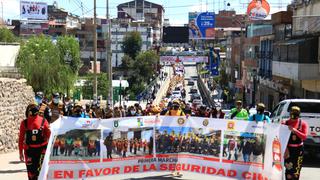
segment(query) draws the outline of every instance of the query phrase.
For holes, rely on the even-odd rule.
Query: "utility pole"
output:
[[[113,106],[113,95],[112,78],[112,65],[111,48],[111,22],[109,14],[109,0],[107,0],[106,3],[106,8],[107,6],[106,12],[106,16],[108,25],[107,40],[106,48],[107,52],[106,51],[107,57],[106,55],[108,68],[107,72],[108,74],[109,88],[109,102],[112,108]]]
[[[93,51],[94,65],[94,75],[93,92],[93,97],[97,97],[97,66],[96,68],[97,60],[97,38],[96,27],[97,29],[96,20],[96,0],[94,0],[94,11],[93,28],[93,47],[94,53]]]

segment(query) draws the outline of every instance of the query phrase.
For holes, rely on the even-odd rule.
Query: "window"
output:
[[[280,116],[282,111],[283,111],[283,109],[285,105],[285,103],[281,103],[279,106],[279,108],[277,112],[276,116]]]
[[[291,102],[288,107],[287,112],[290,112],[292,106],[296,106],[300,107],[301,111],[301,113],[320,113],[320,102]]]
[[[276,116],[277,112],[278,109],[280,105],[278,104],[272,111],[270,118],[271,117],[272,118]]]

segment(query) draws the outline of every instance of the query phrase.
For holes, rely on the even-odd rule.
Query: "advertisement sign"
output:
[[[213,12],[209,12],[199,13],[190,12],[189,15],[189,39],[214,39],[215,31],[214,26],[215,28],[215,15]]]
[[[207,63],[208,61],[208,57],[206,56],[160,56],[160,62],[173,62],[171,63],[180,62],[195,62],[200,63],[202,62]]]
[[[270,7],[269,3],[265,0],[252,0],[249,4],[247,10],[247,14],[251,20],[262,20],[266,18],[269,15],[270,11]]]
[[[48,4],[43,2],[25,1],[21,1],[20,4],[20,14],[22,19],[30,19],[47,20],[48,18],[47,5]]]
[[[115,175],[125,175],[129,178],[134,176],[134,173],[153,172],[161,172],[166,173],[174,171],[185,171],[199,174],[207,178],[213,178],[218,176],[239,179],[248,179],[281,180],[283,175],[283,156],[290,133],[288,127],[280,124],[269,124],[235,120],[192,117],[156,116],[142,116],[107,119],[88,119],[63,117],[51,124],[51,134],[46,152],[39,179],[84,179],[98,177],[106,177]],[[60,142],[60,146],[54,146],[54,142]],[[116,121],[117,126],[113,126]],[[255,152],[249,154],[245,152]]]

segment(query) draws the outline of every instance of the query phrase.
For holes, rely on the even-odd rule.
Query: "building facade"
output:
[[[158,44],[161,42],[162,36],[162,29],[164,22],[164,9],[161,5],[153,3],[143,0],[136,0],[132,1],[120,4],[117,7],[118,13],[118,17],[116,18],[120,21],[120,26],[127,26],[132,25],[130,26],[148,27],[153,29],[152,35],[153,41],[154,44]]]

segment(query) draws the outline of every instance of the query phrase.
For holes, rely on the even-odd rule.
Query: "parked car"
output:
[[[182,97],[181,92],[179,91],[173,91],[172,93],[172,97],[171,95],[172,99],[178,98],[176,99],[181,99]]]
[[[196,93],[194,93],[193,95],[192,93],[190,100],[191,98],[191,102],[193,102],[193,100],[197,99],[201,99],[201,98],[200,94]]]
[[[189,80],[187,84],[189,86],[194,86],[195,83],[193,82],[195,81]]]
[[[198,91],[196,87],[194,85],[190,90],[190,92],[191,94],[198,93]]]
[[[304,143],[307,152],[312,155],[317,155],[320,151],[320,100],[316,99],[286,99],[288,100],[281,101],[274,109],[271,114],[271,118],[272,122],[276,123],[280,123],[284,120],[285,120],[289,119],[291,107],[293,106],[297,106],[301,109],[301,113],[300,115],[301,119],[307,122],[309,127],[308,134],[307,138]]]

